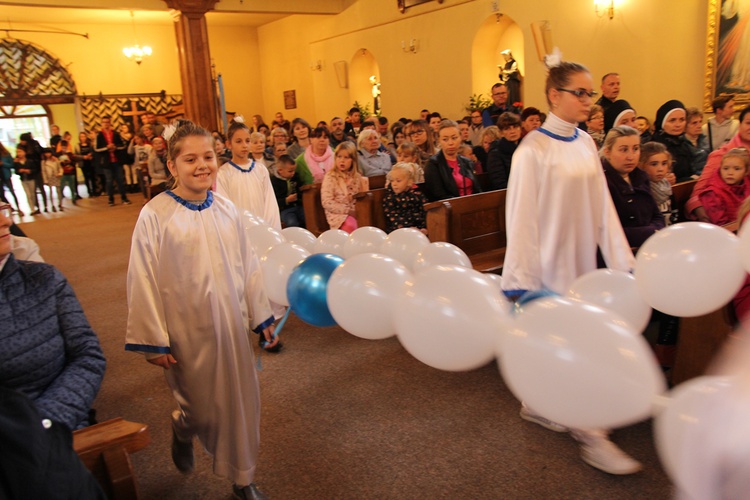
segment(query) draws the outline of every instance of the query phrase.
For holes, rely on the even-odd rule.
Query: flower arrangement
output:
[[[482,111],[487,108],[492,104],[492,101],[488,98],[483,97],[483,94],[472,94],[467,105],[465,105],[465,109],[468,114],[474,111]]]

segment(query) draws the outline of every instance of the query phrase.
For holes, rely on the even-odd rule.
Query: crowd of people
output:
[[[75,369],[93,380],[87,394],[62,387],[64,398],[78,397],[74,412],[55,402],[44,403],[45,390],[20,387],[39,407],[72,429],[82,425],[105,368],[101,352],[65,280],[52,268],[15,262],[5,235],[13,211],[23,215],[10,178],[14,170],[20,177],[32,215],[64,209],[66,185],[73,205],[79,198],[76,165],[82,170],[88,197],[106,193],[110,206],[115,205],[115,186],[123,204],[130,204],[127,194],[152,186],[167,190],[142,208],[133,236],[127,285],[129,311],[126,349],[144,354],[147,361],[166,370],[167,380],[180,406],[172,415],[174,463],[183,473],[193,470],[193,436],[214,455],[214,472],[232,479],[237,498],[263,498],[253,482],[258,450],[259,391],[247,339],[251,329],[258,333],[261,348],[276,353],[283,347],[273,327],[285,310],[267,299],[260,277],[258,261],[244,235],[242,213],[249,212],[274,228],[306,225],[299,195],[301,186],[319,183],[322,209],[330,227],[352,233],[358,226],[354,207],[356,194],[368,190],[371,177],[386,176],[386,190],[383,205],[388,233],[402,227],[426,231],[424,205],[428,202],[480,193],[487,189],[507,189],[506,219],[507,245],[502,287],[509,298],[519,300],[543,289],[563,293],[574,279],[602,265],[629,272],[634,266],[633,252],[655,233],[675,220],[671,185],[698,179],[684,217],[722,225],[742,220],[749,211],[750,105],[735,120],[732,96],[720,96],[713,101],[714,116],[704,123],[702,112],[669,99],[656,112],[653,122],[620,97],[620,76],[613,72],[602,77],[598,101],[591,73],[579,64],[564,62],[551,66],[544,90],[550,113],[508,102],[508,88],[500,82],[491,88],[492,105],[454,120],[424,109],[416,119],[401,118],[391,124],[385,116],[364,117],[358,107],[313,127],[301,116],[288,121],[278,112],[269,126],[256,114],[250,123],[234,119],[225,135],[186,121],[164,126],[148,113],[136,134],[127,125],[114,130],[110,116],[101,117],[99,131],[80,134],[77,146],[53,125],[51,142],[45,149],[27,132],[20,136],[15,158],[1,145],[3,204],[0,216],[0,285],[26,279],[41,287],[53,287],[56,300],[70,308],[75,324],[62,323],[45,334],[45,338],[79,339],[89,346],[79,368],[75,359],[63,359],[58,367],[45,362],[43,386]],[[521,417],[555,431],[569,431],[580,444],[583,461],[611,474],[631,474],[641,466],[610,441],[606,429],[567,429],[522,404]],[[665,367],[675,340],[676,318],[662,315],[657,353]],[[6,189],[15,203],[15,209],[5,197]]]

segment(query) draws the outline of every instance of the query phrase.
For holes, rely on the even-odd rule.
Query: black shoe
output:
[[[130,205],[131,203],[132,202],[128,199],[124,199],[122,202],[123,205]]]
[[[171,451],[173,461],[177,469],[184,474],[188,474],[192,472],[194,468],[194,454],[192,441],[180,441],[173,426],[173,435]]]
[[[110,201],[109,200],[108,205],[111,207],[115,205],[114,201]]]
[[[268,500],[268,496],[261,492],[253,482],[250,485],[242,487],[236,486],[238,485],[233,485],[233,495],[235,499],[244,500]]]
[[[37,209],[32,212],[29,214],[33,216],[34,215],[40,215],[41,213],[42,212],[38,209]]]
[[[265,351],[271,353],[277,353],[283,348],[283,344],[280,340],[275,346],[269,348],[267,347],[266,346],[267,342],[261,333],[259,341],[259,346]]]

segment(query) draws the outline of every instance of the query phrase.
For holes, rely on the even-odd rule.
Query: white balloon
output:
[[[732,299],[745,280],[745,276],[739,254],[739,239],[726,229],[709,223],[689,222],[674,225],[656,233],[641,246],[636,257],[635,277],[638,288],[645,301],[653,308],[673,316],[688,317],[705,315],[722,307]]]
[[[750,223],[743,225],[740,229],[738,235],[740,242],[740,246],[739,248],[741,256],[741,261],[743,265],[746,272],[750,273]]]
[[[310,252],[314,251],[317,240],[315,236],[311,232],[304,228],[298,227],[288,227],[281,230],[282,235],[286,238],[287,241],[298,245],[306,249]]]
[[[720,489],[726,485],[727,480],[726,473],[732,470],[736,472],[747,469],[750,434],[747,394],[743,397],[734,390],[736,377],[701,376],[690,380],[679,385],[670,391],[666,409],[657,415],[654,422],[654,436],[659,457],[666,471],[681,491],[688,493],[690,498],[734,498],[720,494]],[[746,456],[737,463],[732,463],[737,454]]]
[[[393,258],[380,254],[367,253],[355,255],[336,268],[329,280],[327,288],[328,307],[337,324],[349,333],[362,338],[375,340],[387,338],[396,334],[393,322],[394,305],[400,300],[402,289],[411,276],[407,268]]]
[[[243,214],[243,224],[246,229],[250,227],[261,225],[259,226],[267,226],[268,224],[260,217],[254,214],[247,210],[244,210],[242,216]]]
[[[499,365],[504,380],[515,396],[544,417],[571,428],[591,429],[620,427],[646,419],[652,414],[652,398],[665,390],[664,377],[647,342],[633,331],[631,326],[615,313],[585,302],[558,296],[546,296],[522,305],[500,347]]]
[[[434,242],[423,248],[417,255],[414,261],[413,269],[416,274],[424,269],[438,265],[455,265],[468,268],[472,268],[471,262],[465,252],[455,245],[445,242]]]
[[[324,232],[318,236],[313,252],[314,253],[328,253],[342,257],[344,257],[343,248],[349,237],[349,234],[342,230],[338,229],[331,229]]]
[[[613,311],[626,320],[633,326],[636,333],[642,333],[648,324],[652,311],[651,307],[645,302],[638,290],[635,277],[626,272],[609,269],[598,269],[579,277],[573,283],[567,293],[568,297],[592,303],[609,310]]]
[[[398,338],[406,350],[419,361],[438,369],[450,371],[461,371],[474,369],[484,365],[495,357],[495,348],[510,320],[510,314],[504,300],[496,289],[479,272],[465,267],[440,265],[427,268],[417,275],[404,288],[404,294],[395,305],[394,322]]]
[[[393,258],[405,265],[408,269],[412,270],[414,261],[416,256],[422,249],[430,244],[429,238],[423,233],[417,229],[411,228],[400,228],[388,234],[381,247],[380,252]]]
[[[483,275],[492,285],[494,287],[499,290],[502,295],[502,276],[498,274],[487,272],[489,273],[483,273]]]
[[[307,249],[289,242],[283,242],[269,249],[260,259],[260,265],[264,286],[269,299],[273,302],[286,306],[290,306],[287,296],[287,282],[291,273],[297,265],[303,261],[311,254]]]
[[[343,257],[347,259],[357,254],[372,253],[379,253],[382,245],[386,237],[386,233],[380,228],[369,226],[358,228],[351,233],[348,238],[343,250],[344,254]]]
[[[245,227],[245,231],[254,250],[257,256],[261,257],[270,249],[275,246],[286,241],[283,235],[278,230],[266,225],[257,225],[249,227]]]

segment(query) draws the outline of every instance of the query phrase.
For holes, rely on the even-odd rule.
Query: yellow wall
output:
[[[249,124],[252,115],[261,114],[268,124],[274,117],[263,114],[262,89],[266,82],[266,78],[260,70],[260,57],[257,38],[257,30],[253,28],[236,26],[210,26],[210,17],[208,30],[210,51],[216,74],[222,75],[227,111],[233,112],[243,115]]]
[[[474,81],[487,70],[476,70],[472,65],[475,36],[483,25],[496,21],[491,0],[447,0],[441,5],[434,3],[418,6],[402,15],[379,0],[360,0],[336,17],[292,16],[258,28],[265,111],[268,115],[283,108],[282,90],[297,89],[298,109],[285,114],[303,116],[314,122],[346,111],[352,102],[349,90],[339,88],[333,62],[342,60],[350,64],[356,49],[365,48],[375,56],[380,70],[383,114],[390,117],[415,116],[424,107],[455,117],[463,115],[463,105],[472,93],[487,92],[492,82]],[[623,85],[621,97],[629,100],[638,112],[653,116],[660,104],[671,98],[682,99],[687,106],[702,105],[707,9],[707,0],[661,0],[657,2],[626,0],[613,20],[596,17],[591,0],[514,0],[500,3],[502,14],[500,27],[505,26],[517,35],[503,40],[502,35],[493,43],[517,44],[517,36],[522,36],[522,52],[512,48],[525,73],[525,104],[546,108],[543,92],[546,69],[538,60],[530,26],[532,21],[551,20],[553,43],[560,47],[565,59],[583,63],[591,69],[596,82],[607,72],[615,71],[621,74]],[[420,40],[418,54],[403,53],[401,43],[412,38]],[[310,71],[309,63],[319,59],[323,61],[323,71]],[[498,52],[494,65],[503,62]],[[487,57],[478,59],[485,65]]]
[[[79,131],[78,121],[76,118],[75,104],[70,104],[50,105],[51,120],[50,125],[55,124],[59,126],[61,135],[68,131],[72,134],[74,144],[78,144],[78,129]]]
[[[545,68],[538,60],[530,26],[533,21],[550,20],[553,43],[560,47],[565,58],[587,64],[597,81],[606,72],[617,71],[622,75],[622,97],[630,101],[638,112],[652,117],[660,104],[675,97],[689,106],[702,105],[706,30],[707,0],[625,0],[613,20],[595,17],[591,0],[510,0],[498,2],[503,15],[498,23],[490,0],[448,0],[417,6],[400,15],[391,0],[359,0],[337,16],[295,15],[256,28],[214,25],[207,15],[210,46],[217,73],[223,74],[228,110],[246,115],[261,114],[269,123],[276,111],[284,111],[286,117],[302,116],[313,122],[344,114],[353,102],[356,83],[342,89],[336,75],[335,62],[344,62],[350,71],[355,53],[364,48],[374,57],[381,84],[383,114],[393,119],[402,116],[415,116],[425,107],[455,118],[464,114],[463,107],[472,93],[487,93],[502,59],[498,50],[511,47],[521,66],[525,82],[525,104],[546,108],[543,92]],[[182,93],[174,30],[170,23],[137,24],[138,42],[150,44],[155,52],[140,67],[122,57],[121,48],[134,42],[131,24],[67,24],[56,27],[75,32],[89,32],[90,39],[61,35],[24,33],[23,38],[44,47],[68,66],[80,92],[88,95],[155,92]],[[297,109],[284,110],[283,91],[296,89]],[[402,43],[417,38],[420,50],[415,54],[402,51]],[[14,29],[40,28],[34,25],[14,22]],[[313,71],[309,64],[320,59],[322,71]]]

